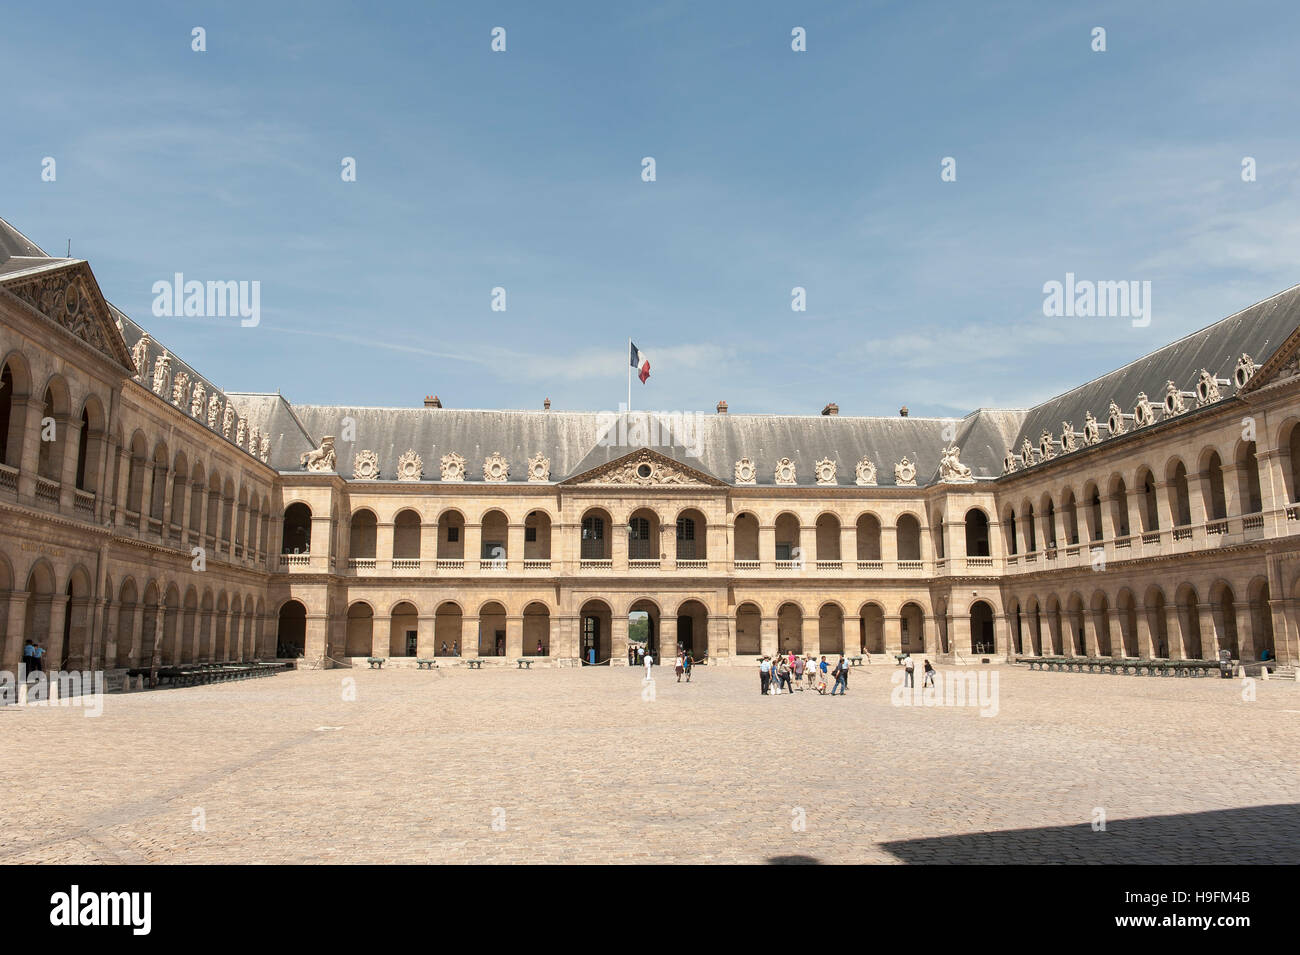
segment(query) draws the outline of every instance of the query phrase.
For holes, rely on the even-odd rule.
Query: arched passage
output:
[[[393,607],[390,613],[389,642],[388,652],[391,657],[415,657],[418,653],[418,610],[410,601],[402,601]]]
[[[844,644],[844,617],[842,608],[833,603],[826,603],[819,610],[818,628],[819,652],[823,654],[839,654],[847,652],[856,652],[856,648],[846,648]]]
[[[682,651],[690,655],[697,661],[705,659],[710,651],[708,643],[708,610],[699,600],[688,600],[679,607],[677,618],[677,642]]]
[[[453,602],[447,601],[439,605],[435,613],[434,637],[437,656],[459,656],[461,652],[461,643],[463,628],[463,614],[461,608]]]
[[[611,631],[612,615],[608,604],[601,600],[589,600],[582,605],[579,616],[579,655],[584,664],[591,663],[602,663],[610,659],[611,651]]]
[[[629,646],[634,650],[639,647],[659,658],[660,654],[660,615],[658,606],[652,601],[647,599],[640,599],[631,604],[628,611],[628,632]],[[634,662],[631,655],[628,662]]]
[[[290,600],[279,610],[277,632],[277,657],[297,658],[304,656],[306,640],[306,607],[297,600]]]
[[[757,655],[761,653],[761,610],[757,605],[751,602],[746,602],[738,606],[736,612],[736,624],[735,639],[737,655]]]
[[[506,653],[507,625],[505,608],[500,602],[491,601],[484,604],[479,611],[478,653],[480,657],[504,657]]]
[[[348,607],[346,639],[346,655],[350,657],[370,656],[372,652],[374,615],[372,607],[363,602],[355,602]]]
[[[792,652],[798,655],[803,653],[803,638],[802,634],[803,620],[802,612],[799,606],[793,603],[785,603],[779,608],[777,621],[778,651],[783,653]]]
[[[532,602],[525,607],[523,617],[523,655],[540,656],[549,656],[551,646],[549,609],[541,602]]]
[[[970,637],[971,641],[970,652],[974,654],[991,654],[996,652],[996,645],[994,627],[994,616],[992,606],[985,601],[980,600],[973,603],[970,608]]]

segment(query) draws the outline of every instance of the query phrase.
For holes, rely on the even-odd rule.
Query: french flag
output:
[[[638,369],[638,377],[644,385],[650,375],[650,362],[634,343],[630,343],[630,363],[632,368]]]

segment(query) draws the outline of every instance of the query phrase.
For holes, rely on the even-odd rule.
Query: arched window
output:
[[[606,527],[604,517],[596,515],[588,515],[583,518],[582,522],[581,559],[587,560],[598,559],[606,559]]]
[[[311,534],[311,510],[304,502],[295,502],[285,509],[283,523],[282,554],[305,554],[310,552]]]
[[[965,514],[966,557],[986,557],[990,555],[989,542],[989,527],[987,515],[981,510],[977,508],[972,508]]]

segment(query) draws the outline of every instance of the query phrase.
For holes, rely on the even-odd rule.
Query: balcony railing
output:
[[[659,569],[661,565],[660,559],[656,558],[639,558],[635,559],[629,559],[628,563],[629,569],[636,570],[646,570]]]
[[[899,560],[897,564],[899,571],[919,571],[923,569],[923,561],[919,560]]]
[[[16,492],[18,485],[18,469],[0,463],[0,489],[10,490]]]
[[[349,569],[354,570],[374,570],[376,567],[376,558],[349,558],[347,562]]]
[[[804,568],[804,563],[800,560],[787,559],[789,560],[775,560],[775,569],[779,571],[802,571]]]
[[[1159,545],[1162,532],[1158,531],[1146,532],[1142,534],[1142,545]]]
[[[1193,531],[1191,527],[1177,527],[1173,528],[1172,533],[1173,539],[1176,541],[1191,539],[1193,535]]]
[[[675,563],[677,570],[708,570],[708,559],[692,558],[688,559],[678,558]]]
[[[737,571],[755,571],[760,569],[762,563],[757,559],[735,559],[733,562],[733,568]]]
[[[1243,516],[1242,521],[1243,530],[1257,529],[1263,527],[1264,523],[1264,518],[1262,514],[1257,513]]]
[[[95,493],[79,489],[75,489],[74,506],[75,510],[93,516],[95,503]]]
[[[816,560],[816,569],[820,571],[839,571],[843,569],[843,560]]]
[[[612,569],[613,565],[612,559],[602,559],[584,558],[580,560],[580,569],[585,570],[607,570]]]
[[[975,556],[966,558],[967,567],[991,568],[993,565],[993,561],[992,557],[985,557]],[[1075,553],[1077,553],[1077,548],[1075,548]]]
[[[1210,521],[1206,526],[1207,535],[1220,535],[1228,533],[1229,527],[1229,523],[1227,519]]]
[[[883,560],[872,560],[860,560],[856,561],[857,571],[882,571],[884,566]]]
[[[280,554],[280,564],[282,567],[295,566],[309,566],[310,558],[310,554]]]
[[[35,497],[39,500],[57,505],[59,501],[60,484],[42,477],[37,476],[36,480],[35,493]]]
[[[439,571],[447,570],[452,571],[460,571],[464,569],[464,558],[437,558],[435,561],[435,569]]]
[[[523,562],[523,569],[526,571],[549,571],[551,567],[551,560],[548,558],[525,558]]]
[[[420,558],[393,558],[391,564],[394,571],[408,571],[419,570],[421,563]]]
[[[479,561],[479,570],[483,572],[491,572],[504,573],[507,569],[508,565],[506,560],[502,558],[484,558]]]

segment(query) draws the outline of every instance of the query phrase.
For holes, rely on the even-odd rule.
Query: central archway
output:
[[[640,647],[654,655],[657,660],[660,656],[660,644],[661,626],[660,609],[654,601],[642,597],[628,607],[628,642],[630,650],[629,663],[636,663],[635,648]]]

